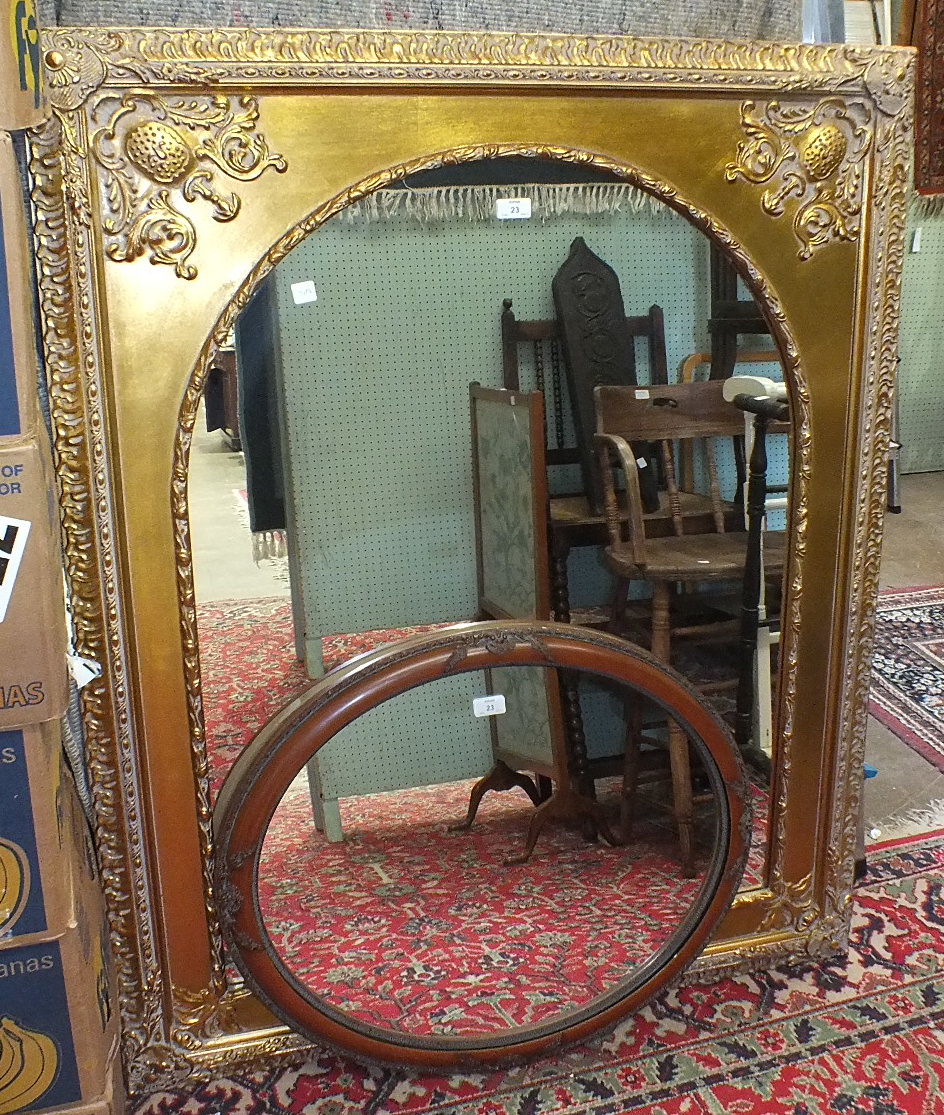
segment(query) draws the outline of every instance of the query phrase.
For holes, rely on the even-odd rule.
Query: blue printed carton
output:
[[[87,905],[80,902],[74,923],[58,936],[0,950],[0,1111],[19,1112],[71,1108],[99,1101],[121,1085],[115,1078],[118,1033],[112,975],[102,903],[92,891]]]
[[[50,723],[11,731],[0,731],[0,952],[11,945],[57,935],[74,922],[76,903],[85,890],[100,891],[89,828],[62,750],[59,722]]]

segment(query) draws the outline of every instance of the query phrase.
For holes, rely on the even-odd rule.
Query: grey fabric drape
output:
[[[118,26],[122,25],[221,26],[344,27],[514,31],[554,31],[576,33],[613,33],[681,35],[695,37],[796,40],[800,38],[802,0],[550,0],[319,0],[79,0],[40,0],[40,17],[46,25]]]

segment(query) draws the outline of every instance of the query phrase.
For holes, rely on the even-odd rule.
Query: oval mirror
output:
[[[216,878],[224,930],[238,967],[255,993],[283,1020],[309,1036],[371,1059],[428,1066],[500,1063],[571,1043],[635,1010],[688,965],[703,947],[740,885],[750,840],[750,787],[724,724],[687,682],[626,641],[570,625],[505,622],[455,625],[381,647],[331,672],[284,708],[239,756],[220,792],[215,812]],[[356,731],[370,734],[372,763],[397,762],[396,727],[415,723],[434,707],[444,737],[472,719],[497,759],[489,777],[445,782],[345,802],[343,841],[318,831],[306,771],[316,753]],[[550,788],[502,763],[498,723],[519,741],[539,717],[559,715],[579,684],[585,710],[626,758],[588,792],[580,769]],[[672,802],[680,787],[672,749],[684,751],[693,789],[693,867],[683,867]]]

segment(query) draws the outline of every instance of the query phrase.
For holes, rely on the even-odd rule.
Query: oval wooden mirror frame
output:
[[[664,668],[647,652],[614,637],[578,627],[520,622],[462,624],[388,645],[338,668],[298,697],[269,722],[240,755],[221,789],[214,815],[216,881],[223,929],[235,960],[255,993],[280,1017],[309,1036],[369,1060],[431,1068],[483,1067],[538,1055],[576,1041],[627,1016],[679,976],[703,948],[738,890],[750,844],[750,788],[729,734],[718,717],[680,676]],[[366,1023],[342,1012],[297,979],[279,955],[266,928],[257,888],[264,839],[279,802],[307,761],[348,724],[385,701],[422,684],[461,673],[507,666],[535,666],[572,671],[621,683],[671,714],[687,735],[704,768],[715,803],[714,846],[703,881],[687,914],[658,950],[633,973],[596,998],[534,1025],[511,1027],[495,1035],[457,1036],[400,1032]]]
[[[839,952],[847,939],[891,408],[911,140],[911,51],[847,47],[432,32],[61,29],[44,35],[50,117],[28,140],[39,295],[71,603],[79,653],[100,663],[103,673],[82,692],[98,844],[116,954],[126,1071],[132,1093],[264,1057],[295,1055],[304,1043],[226,973],[213,875],[214,847],[203,728],[187,501],[189,439],[210,360],[258,284],[293,246],[348,204],[419,168],[516,153],[593,163],[655,194],[688,217],[728,254],[757,296],[781,350],[793,405],[792,531],[768,861],[764,885],[738,894],[696,967],[705,974]],[[144,132],[128,146],[131,128],[162,116],[170,161],[150,161]],[[188,104],[199,118],[174,122]]]

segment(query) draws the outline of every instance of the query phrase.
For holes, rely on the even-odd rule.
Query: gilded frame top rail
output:
[[[591,88],[710,90],[735,96],[762,89],[766,92],[836,91],[871,95],[882,112],[898,113],[909,94],[910,48],[876,50],[847,45],[754,43],[693,40],[638,39],[625,36],[585,36],[510,33],[345,31],[136,28],[91,29],[60,28],[43,33],[45,50],[66,59],[66,73],[50,82],[50,98],[57,104],[66,86],[94,81],[95,64],[87,57],[80,68],[69,64],[69,56],[88,51],[109,69],[108,84],[114,88],[160,82],[223,85],[257,82],[354,83],[521,82],[578,84]]]

